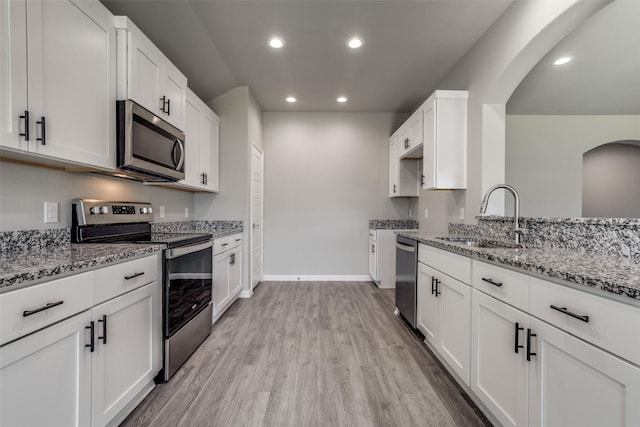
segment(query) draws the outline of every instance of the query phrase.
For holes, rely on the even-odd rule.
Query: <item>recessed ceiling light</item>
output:
[[[346,97],[342,96],[341,96],[337,98],[337,102],[342,103],[348,102],[347,101],[348,99]]]
[[[347,44],[349,48],[355,49],[360,48],[363,44],[364,43],[362,39],[355,37],[348,40]]]
[[[293,103],[297,101],[296,97],[290,96],[286,98],[286,101],[290,103]]]
[[[278,49],[284,47],[285,43],[281,38],[275,37],[273,38],[271,38],[268,43],[273,48]]]
[[[562,57],[553,62],[553,65],[562,65],[567,63],[571,61],[572,59],[572,57],[568,57]]]

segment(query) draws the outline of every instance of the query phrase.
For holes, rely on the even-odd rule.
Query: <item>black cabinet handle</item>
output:
[[[500,287],[504,284],[501,282],[497,282],[489,278],[486,278],[482,277],[481,280],[483,281],[491,284],[498,287]]]
[[[30,140],[29,127],[30,122],[29,115],[29,111],[25,109],[24,115],[18,116],[21,118],[19,119],[24,119],[24,133],[19,133],[19,136],[24,136],[24,141],[28,141]]]
[[[519,324],[517,321],[515,324],[515,347],[514,347],[516,355],[518,352],[519,354],[519,349],[524,348],[524,346],[523,345],[519,345],[519,331],[524,330],[524,328],[519,326]]]
[[[33,310],[27,310],[23,311],[23,317],[27,317],[32,315],[49,309],[63,304],[64,302],[65,301],[61,300],[60,301],[49,303],[43,306]]]
[[[125,280],[129,280],[143,275],[146,274],[143,272],[140,272],[136,273],[132,274],[134,275],[126,276],[124,278]]]
[[[231,254],[229,258],[229,264],[233,266],[234,264],[235,266],[235,253],[233,254]]]
[[[554,305],[550,305],[550,308],[577,319],[587,323],[589,322],[589,316],[587,315],[579,315],[570,311],[565,307],[558,307]]]
[[[431,294],[433,295],[435,291],[435,277],[432,276],[431,285]]]
[[[532,337],[536,337],[537,335],[533,333],[532,332],[530,328],[527,328],[527,342],[526,355],[527,361],[531,361],[531,356],[536,356],[537,354],[536,353],[531,351],[531,339]]]
[[[222,247],[227,246],[228,246],[229,243],[224,243],[220,246],[224,246]]]
[[[425,183],[425,175],[423,174],[421,174],[421,185],[424,185]]]
[[[395,183],[393,186],[393,193],[397,193],[396,192],[397,185]]]
[[[170,114],[170,99],[167,99],[167,110],[166,112],[169,116]]]
[[[41,136],[40,138],[36,137],[36,140],[41,142],[42,145],[46,145],[46,124],[45,117],[41,115],[41,121],[36,121],[36,125],[37,124],[41,125]]]
[[[94,352],[95,348],[95,322],[91,321],[89,326],[85,327],[85,329],[90,329],[90,344],[85,344],[85,347],[89,347],[90,348],[90,352]]]
[[[372,244],[371,247],[371,252],[374,253],[375,253],[375,245]]]
[[[162,96],[160,99],[161,104],[161,108],[160,108],[162,112],[166,113],[165,109],[166,101],[166,96]]]
[[[102,340],[104,345],[105,344],[107,343],[107,316],[103,314],[102,319],[98,320],[99,323],[103,323],[103,334],[102,336],[98,336],[98,340]]]

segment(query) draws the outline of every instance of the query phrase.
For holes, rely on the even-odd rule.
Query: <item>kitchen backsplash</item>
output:
[[[206,232],[224,230],[234,230],[243,231],[243,221],[239,220],[193,220],[191,221],[159,222],[151,224],[153,232]]]
[[[525,245],[584,250],[595,253],[631,257],[640,257],[640,219],[594,218],[577,218],[525,217],[521,220],[521,227],[525,230],[521,240]],[[458,224],[450,223],[449,232],[454,234],[476,236],[488,236],[498,239],[513,240],[513,219],[498,216],[477,217],[478,225]]]

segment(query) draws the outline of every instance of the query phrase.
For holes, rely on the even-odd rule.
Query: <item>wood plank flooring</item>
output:
[[[394,314],[394,290],[380,290],[371,282],[266,282],[257,287],[252,298],[237,301],[214,326],[212,334],[167,384],[159,385],[125,421],[121,426],[225,426],[482,426],[490,424],[442,368],[422,342]]]

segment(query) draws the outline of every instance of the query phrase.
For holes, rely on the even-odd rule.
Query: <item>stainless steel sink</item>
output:
[[[470,247],[486,248],[509,249],[514,249],[523,248],[523,245],[517,245],[513,243],[490,241],[483,239],[476,238],[470,237],[436,237],[436,239],[451,242],[463,244]]]

